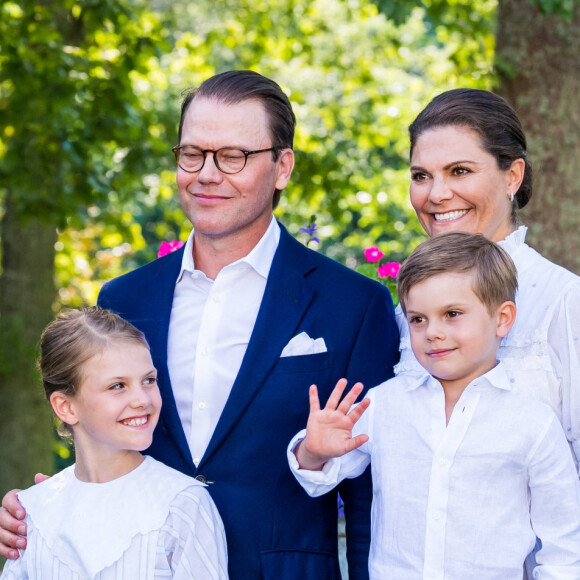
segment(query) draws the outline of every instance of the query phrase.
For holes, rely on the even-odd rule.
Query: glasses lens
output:
[[[242,150],[230,148],[223,149],[220,149],[217,153],[217,160],[220,168],[223,172],[230,173],[236,173],[240,171],[244,168],[246,161],[246,157]]]
[[[178,149],[178,162],[181,167],[187,171],[198,171],[203,166],[204,158],[203,152],[199,149],[190,146],[186,146]]]

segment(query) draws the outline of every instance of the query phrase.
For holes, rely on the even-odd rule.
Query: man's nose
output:
[[[223,178],[223,174],[217,167],[214,153],[208,152],[206,156],[204,164],[202,168],[198,174],[198,180],[203,183],[221,182]]]

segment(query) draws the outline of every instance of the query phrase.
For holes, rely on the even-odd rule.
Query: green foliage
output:
[[[297,167],[276,213],[295,235],[317,214],[319,250],[355,268],[365,261],[361,249],[376,243],[391,261],[401,261],[424,237],[408,200],[408,125],[435,93],[458,86],[490,87],[493,50],[493,0],[425,0],[421,2],[375,0],[216,0],[210,3],[179,0],[72,0],[0,1],[0,203],[10,191],[20,219],[34,217],[59,227],[55,270],[58,295],[53,309],[94,303],[102,281],[153,259],[161,240],[185,239],[190,227],[180,208],[175,191],[174,161],[170,149],[176,143],[181,92],[221,70],[250,68],[275,79],[290,96],[298,121],[295,143]],[[58,461],[68,461],[66,447],[55,445]]]
[[[142,108],[134,81],[149,70],[149,61],[169,46],[164,40],[161,26],[156,15],[145,8],[145,3],[126,0],[69,0],[57,2],[0,2],[0,188],[19,192],[15,199],[21,215],[31,214],[64,227],[66,218],[78,228],[84,223],[86,207],[91,203],[107,204],[112,193],[126,190],[129,181],[147,165],[142,162],[161,145],[159,139],[164,127],[157,119],[157,113]],[[151,129],[156,127],[159,136],[154,137]]]
[[[95,300],[99,281],[154,258],[161,240],[185,239],[190,226],[181,213],[176,197],[170,147],[175,144],[181,92],[215,73],[234,68],[250,68],[275,79],[290,96],[298,121],[295,143],[296,169],[276,213],[296,236],[316,213],[321,241],[318,250],[355,268],[362,260],[362,248],[376,243],[395,261],[401,261],[424,237],[408,200],[408,125],[434,93],[458,86],[488,87],[493,50],[493,2],[481,0],[470,4],[456,2],[451,13],[444,12],[442,2],[432,2],[422,7],[416,3],[398,2],[408,8],[403,17],[389,18],[368,0],[315,0],[307,4],[296,0],[218,0],[213,3],[167,2],[165,21],[176,23],[167,40],[174,43],[172,50],[148,61],[149,70],[135,78],[134,90],[138,90],[141,107],[158,115],[166,124],[156,129],[165,148],[154,152],[149,165],[143,169],[141,187],[128,203],[114,190],[106,208],[97,202],[89,207],[87,231],[66,230],[61,237],[59,285],[63,302],[74,305]]]
[[[382,4],[364,0],[315,0],[307,4],[296,0],[217,0],[211,4],[180,1],[155,3],[158,13],[151,13],[142,2],[60,2],[60,28],[41,37],[48,74],[33,86],[44,109],[14,120],[15,103],[28,101],[26,69],[37,75],[39,55],[27,55],[34,62],[12,64],[9,70],[0,59],[0,194],[8,176],[44,183],[30,201],[36,211],[57,216],[61,229],[57,260],[58,303],[73,306],[94,302],[101,281],[154,258],[161,240],[185,239],[190,228],[176,200],[171,146],[175,144],[181,92],[217,72],[233,68],[251,68],[277,80],[290,97],[298,119],[295,172],[276,213],[295,235],[317,213],[321,251],[355,268],[362,260],[362,248],[376,242],[393,260],[401,261],[424,237],[408,201],[408,125],[434,93],[458,86],[489,87],[493,46],[493,0],[415,3],[402,0]],[[1,59],[9,49],[24,54],[36,18],[48,28],[47,11],[31,2],[21,7],[4,1],[1,10],[17,23],[0,24],[10,39],[0,50]],[[33,155],[21,156],[27,135],[54,148],[61,162],[32,163],[51,171],[39,178],[29,170]],[[65,40],[61,29],[76,31],[84,42]]]
[[[399,302],[397,291],[396,279],[390,276],[388,277],[381,277],[377,271],[377,264],[364,263],[357,267],[356,271],[368,277],[378,281],[389,289],[395,308]]]

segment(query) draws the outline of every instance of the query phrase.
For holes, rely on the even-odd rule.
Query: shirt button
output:
[[[221,297],[219,295],[215,295],[212,297],[212,301],[215,303],[219,303],[221,301]]]
[[[196,466],[199,464],[200,460],[200,458],[199,457],[195,457],[194,459],[193,457],[193,461]]]
[[[446,459],[442,458],[439,459],[439,464],[441,465],[445,465],[447,463]]]
[[[206,408],[206,403],[202,401],[198,403],[198,408],[203,410],[204,409]]]
[[[204,356],[208,356],[209,352],[209,348],[207,347],[203,347],[201,351],[201,354]]]
[[[441,513],[439,512],[435,512],[433,516],[434,520],[438,521],[439,520],[441,519]]]

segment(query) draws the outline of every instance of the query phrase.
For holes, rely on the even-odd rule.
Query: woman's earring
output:
[[[513,203],[515,194],[513,191],[509,191],[508,193],[508,197],[509,197],[511,203]]]

